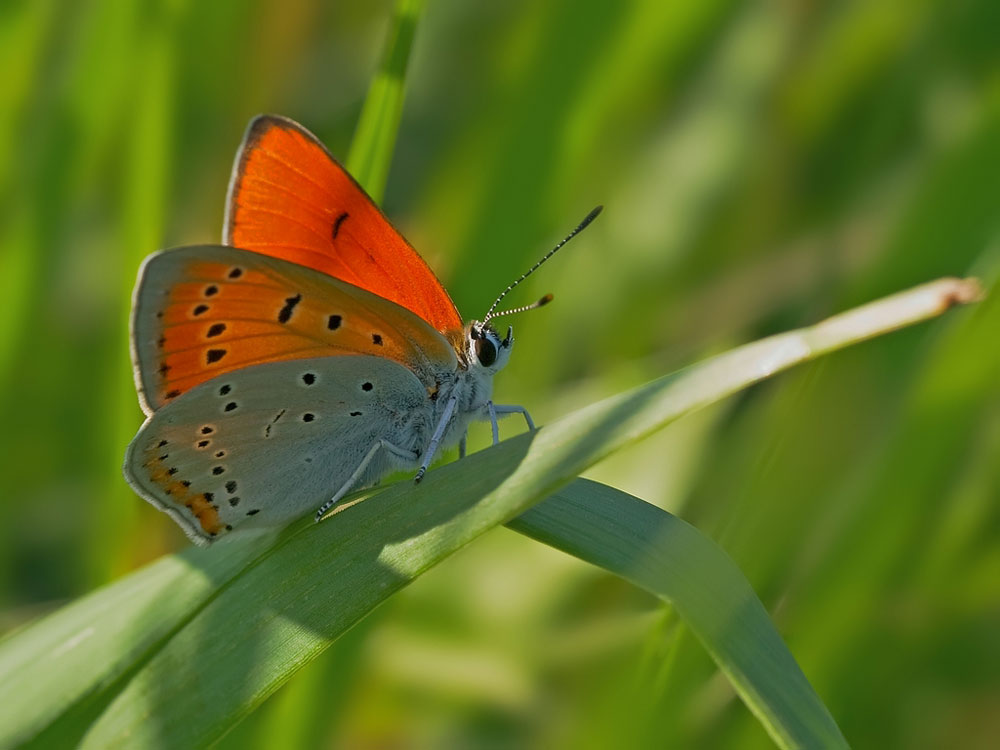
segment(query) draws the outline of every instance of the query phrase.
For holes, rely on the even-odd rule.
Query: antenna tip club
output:
[[[554,297],[552,293],[547,293],[537,302],[537,306],[540,307],[545,305],[553,301]]]
[[[583,220],[578,227],[575,233],[580,231],[595,219],[603,210],[603,205],[599,205],[590,211],[590,212]]]

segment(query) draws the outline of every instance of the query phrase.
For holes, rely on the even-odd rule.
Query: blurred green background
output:
[[[480,316],[496,294],[599,202],[606,214],[516,295],[522,303],[553,290],[556,304],[516,319],[516,354],[497,382],[497,400],[527,405],[539,423],[735,344],[817,320],[849,306],[943,275],[980,274],[993,289],[1000,270],[1000,6],[995,0],[512,2],[429,0],[415,40],[401,130],[385,199],[386,212],[435,268],[466,317]],[[171,521],[131,494],[119,474],[123,449],[140,423],[128,361],[127,322],[131,288],[141,258],[160,247],[218,241],[230,165],[247,120],[262,111],[298,119],[344,158],[390,22],[392,3],[7,0],[0,9],[0,613],[4,632],[187,542]],[[1000,314],[996,292],[985,304],[822,360],[682,421],[590,473],[681,515],[722,544],[748,575],[806,674],[856,747],[994,747],[1000,732]],[[767,747],[770,741],[672,612],[615,578],[500,528],[417,581],[312,663],[221,743],[225,747],[608,746]],[[488,426],[472,442],[487,445]]]

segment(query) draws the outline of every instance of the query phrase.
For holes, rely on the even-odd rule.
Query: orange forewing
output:
[[[462,321],[450,297],[424,261],[388,221],[363,190],[312,134],[292,121],[267,114],[252,121],[236,159],[228,195],[224,243],[297,263],[320,271],[403,306],[445,334],[462,328]]]
[[[153,257],[144,268],[137,295],[134,329],[136,364],[145,401],[151,411],[200,383],[225,373],[265,362],[325,356],[368,354],[392,359],[418,372],[427,369],[427,363],[454,363],[454,351],[448,341],[407,310],[374,295],[302,267],[233,248],[194,247],[168,251]]]

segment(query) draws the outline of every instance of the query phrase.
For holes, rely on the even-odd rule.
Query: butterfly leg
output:
[[[525,407],[517,405],[498,405],[490,401],[487,404],[492,429],[494,446],[499,442],[498,421],[498,415],[503,416],[511,414],[521,414],[525,420],[529,430],[534,431],[536,428],[532,419]]]
[[[495,445],[499,443],[499,431],[497,413],[494,403],[490,399],[487,403],[488,414],[492,432],[492,444]]]
[[[372,446],[354,471],[332,498],[325,502],[317,511],[315,517],[316,522],[320,521],[325,514],[349,491],[353,488],[363,475],[364,471],[380,449],[384,449],[393,455],[406,461],[411,461],[415,458],[414,453],[400,448],[383,439],[379,439]]]
[[[415,483],[419,483],[426,472],[428,467],[434,456],[446,430],[456,406],[458,398],[457,390],[449,399],[446,405],[440,421],[436,427],[417,473],[414,479]]]
[[[460,439],[458,447],[459,447],[459,455],[460,459],[466,457],[467,445],[467,429]]]

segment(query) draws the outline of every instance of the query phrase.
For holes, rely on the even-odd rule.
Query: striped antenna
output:
[[[501,300],[520,283],[535,271],[575,236],[588,226],[603,210],[603,206],[597,206],[581,221],[579,225],[529,269],[507,287],[498,297],[489,309],[482,322],[483,325],[491,319],[498,316],[510,314],[542,306],[552,300],[552,295],[546,295],[535,303],[522,307],[495,313],[494,312]]]

